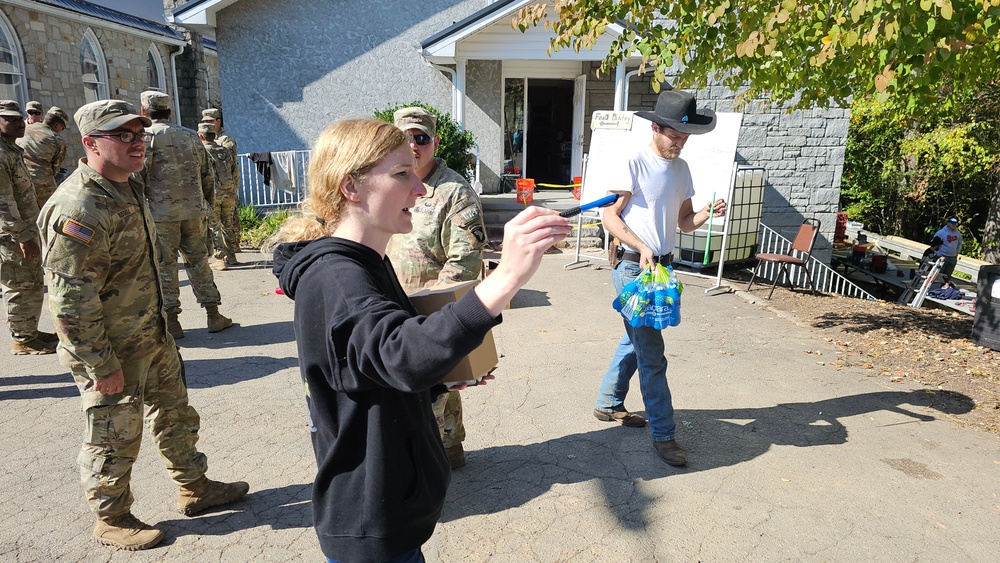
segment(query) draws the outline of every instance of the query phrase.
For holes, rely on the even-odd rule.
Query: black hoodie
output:
[[[491,316],[473,291],[431,316],[419,316],[405,295],[388,260],[367,246],[330,236],[312,241],[279,245],[274,254],[274,271],[285,294],[295,301],[294,328],[311,421],[312,438],[318,469],[313,489],[314,524],[325,556],[350,563],[387,561],[420,547],[432,534],[441,513],[451,474],[431,408],[431,391],[454,366],[480,344],[485,334],[501,320]]]

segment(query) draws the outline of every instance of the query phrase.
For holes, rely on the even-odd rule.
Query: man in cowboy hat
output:
[[[694,96],[686,92],[666,90],[660,93],[654,111],[634,114],[652,122],[653,140],[629,160],[607,193],[621,196],[603,215],[603,225],[621,243],[620,260],[611,273],[617,292],[637,277],[643,267],[657,263],[667,265],[671,263],[677,227],[687,232],[697,229],[712,216],[719,217],[725,215],[726,205],[720,198],[697,211],[692,207],[693,186],[688,164],[678,156],[689,136],[711,132],[717,123],[713,110],[697,108]],[[661,330],[647,327],[636,328],[625,322],[625,331],[599,389],[594,414],[598,419],[634,427],[645,427],[648,420],[625,409],[624,404],[631,377],[638,370],[641,391],[656,451],[663,461],[674,466],[684,466],[687,462],[685,453],[675,440],[674,410],[666,376],[667,362]]]

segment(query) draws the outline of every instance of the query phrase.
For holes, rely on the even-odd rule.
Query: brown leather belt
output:
[[[672,265],[673,256],[671,252],[667,254],[653,257],[653,262],[666,266]],[[641,255],[635,252],[625,251],[622,255],[622,259],[630,261],[637,262],[640,260]]]

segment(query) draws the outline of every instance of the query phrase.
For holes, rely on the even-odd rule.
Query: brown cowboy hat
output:
[[[683,91],[675,90],[664,90],[659,94],[654,112],[644,111],[635,112],[635,115],[649,120],[661,126],[666,126],[677,131],[695,135],[707,133],[713,130],[716,125],[716,115],[713,110],[705,108],[697,108],[694,95]]]

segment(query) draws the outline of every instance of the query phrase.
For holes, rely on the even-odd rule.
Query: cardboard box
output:
[[[459,363],[451,372],[446,375],[442,382],[473,382],[490,373],[496,366],[498,362],[498,355],[491,329],[485,336],[482,343]],[[429,289],[423,289],[409,296],[411,301],[418,312],[424,315],[428,315],[441,309],[449,303],[455,302],[460,299],[478,283],[477,280],[437,286]]]

